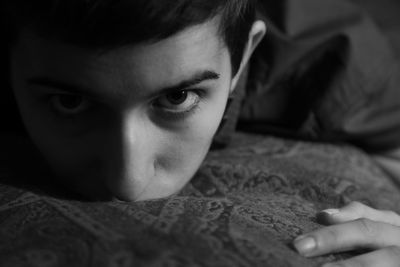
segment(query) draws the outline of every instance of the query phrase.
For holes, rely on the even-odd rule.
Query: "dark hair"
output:
[[[0,97],[0,131],[26,135],[9,82],[8,47],[16,41],[19,33],[22,29],[26,28],[45,38],[62,41],[91,49],[110,49],[142,42],[155,42],[171,36],[188,27],[203,23],[219,15],[220,21],[219,32],[229,51],[231,57],[232,73],[235,74],[239,68],[243,52],[251,26],[255,19],[255,12],[256,0],[1,0],[0,5],[1,33],[9,42],[0,44],[0,79],[2,83]]]
[[[50,38],[85,47],[110,49],[121,46],[147,41],[155,41],[164,39],[190,26],[202,23],[219,15],[221,19],[219,31],[231,55],[232,70],[235,74],[239,67],[244,47],[248,38],[248,34],[255,17],[255,0],[39,0],[3,0],[4,16],[10,40],[15,40],[16,35],[22,28],[27,27],[43,37]]]

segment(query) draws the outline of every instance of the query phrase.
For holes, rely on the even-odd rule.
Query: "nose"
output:
[[[113,128],[109,146],[110,154],[105,156],[105,160],[108,164],[108,171],[106,185],[113,196],[121,200],[128,201],[135,201],[145,192],[147,188],[152,182],[155,176],[155,157],[153,151],[155,141],[152,137],[151,130],[144,120],[132,113],[121,116],[118,124]]]

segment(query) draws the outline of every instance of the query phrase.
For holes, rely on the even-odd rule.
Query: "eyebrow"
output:
[[[74,84],[68,82],[55,80],[51,78],[38,76],[27,79],[28,84],[33,85],[59,89],[60,90],[69,92],[77,94],[80,94],[97,98],[99,97],[99,94],[88,88],[84,87]],[[192,87],[201,83],[205,81],[216,80],[220,78],[219,74],[213,71],[205,70],[194,74],[193,76],[176,84],[177,85],[170,86],[156,90],[153,94],[152,92],[151,95],[155,95],[182,90]]]

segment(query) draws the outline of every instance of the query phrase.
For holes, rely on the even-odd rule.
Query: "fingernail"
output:
[[[320,211],[327,214],[331,216],[339,213],[339,209],[327,209],[322,211]]]
[[[300,236],[294,240],[294,245],[298,252],[304,256],[309,256],[312,251],[316,248],[316,242],[314,238],[307,236]]]

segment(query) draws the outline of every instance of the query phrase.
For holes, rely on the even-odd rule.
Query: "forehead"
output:
[[[217,72],[221,72],[227,64],[230,65],[229,53],[219,34],[217,21],[211,20],[206,23],[190,27],[171,37],[152,43],[144,43],[101,52],[82,48],[41,38],[29,33],[22,33],[20,38],[13,50],[14,57],[24,64],[23,68],[28,76],[36,76],[51,75],[51,78],[62,80],[76,81],[82,86],[108,90],[124,90],[128,88],[144,88],[148,90],[171,86],[199,71],[210,70]]]

